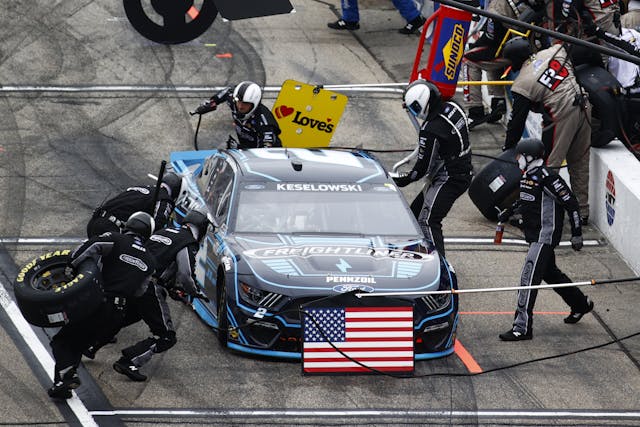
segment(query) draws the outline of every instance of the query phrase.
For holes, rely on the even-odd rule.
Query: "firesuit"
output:
[[[564,45],[555,45],[537,53],[523,64],[519,74],[512,85],[513,107],[507,130],[503,149],[513,148],[522,136],[529,110],[543,114],[542,137],[545,148],[547,166],[559,168],[566,158],[572,189],[579,202],[583,218],[587,220],[589,212],[588,195],[591,128],[591,105],[587,100],[576,80],[572,64],[568,58]],[[515,46],[519,40],[513,39],[505,45],[505,58],[509,53],[509,46],[512,42]]]
[[[182,182],[182,178],[175,173],[169,172],[163,177],[155,207],[153,205],[155,186],[133,186],[129,188],[103,203],[94,210],[92,217],[87,225],[87,234],[89,238],[96,236],[108,231],[119,232],[131,214],[138,211],[147,212],[153,216],[157,228],[161,229],[165,226],[174,208],[175,201],[179,195]]]
[[[282,145],[279,135],[281,131],[275,118],[269,109],[261,103],[262,91],[255,83],[246,81],[237,85],[233,91],[229,88],[222,91],[212,97],[203,113],[215,110],[219,104],[226,102],[231,110],[233,121],[238,139],[238,148],[244,149],[266,147],[281,147]],[[242,112],[240,103],[252,104],[249,112]]]
[[[148,325],[152,336],[122,350],[122,356],[114,365],[114,369],[135,381],[144,381],[147,377],[139,372],[139,368],[151,360],[154,353],[160,353],[168,350],[175,345],[177,341],[169,307],[166,300],[168,288],[173,292],[179,291],[189,295],[200,295],[193,277],[196,254],[198,250],[200,237],[204,237],[207,222],[206,216],[202,215],[202,220],[195,224],[185,222],[181,227],[168,227],[153,234],[145,243],[145,248],[154,259],[157,267],[152,281],[143,295],[132,300],[127,309],[126,317],[120,327],[125,327],[142,320]],[[93,359],[97,351],[111,341],[114,334],[98,337],[91,346],[84,351],[84,355]],[[190,214],[185,217],[188,222],[195,214]]]
[[[420,212],[417,217],[425,237],[433,242],[441,256],[445,256],[442,222],[454,203],[469,187],[472,177],[473,170],[466,115],[460,106],[452,101],[442,102],[438,92],[432,90],[428,112],[419,132],[419,147],[418,156],[412,170],[394,179],[400,188],[427,175],[431,178],[431,183],[424,191],[424,199]]]
[[[125,229],[125,234],[109,232],[92,238],[81,245],[72,253],[70,265],[76,267],[89,258],[93,259],[101,265],[103,291],[105,296],[104,301],[93,315],[81,322],[64,325],[52,339],[51,346],[55,360],[54,385],[49,390],[49,396],[57,398],[71,398],[70,390],[80,385],[77,373],[83,350],[99,336],[107,335],[112,336],[116,327],[124,320],[126,305],[135,297],[140,295],[145,291],[154,269],[154,260],[144,246],[144,240],[151,232],[144,236],[132,230]]]
[[[562,178],[554,171],[545,167],[542,158],[530,158],[522,163],[523,154],[519,154],[523,174],[520,183],[520,196],[511,208],[500,213],[499,220],[504,222],[516,208],[522,215],[522,225],[526,241],[530,244],[521,275],[520,286],[538,286],[542,280],[549,284],[570,283],[571,279],[558,268],[556,264],[554,249],[560,243],[564,218],[564,210],[568,211],[572,237],[571,242],[574,250],[580,250],[583,246],[580,213],[577,200]],[[537,289],[524,289],[518,291],[517,305],[512,329],[499,336],[504,341],[514,341],[532,338],[533,310],[537,295]],[[565,323],[575,323],[585,314],[592,310],[593,304],[576,286],[553,288],[571,308],[571,314],[565,319]],[[541,144],[539,140],[523,140],[519,144],[537,143]]]

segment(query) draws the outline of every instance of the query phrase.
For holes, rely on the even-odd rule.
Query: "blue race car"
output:
[[[207,324],[216,329],[221,344],[242,352],[282,358],[301,358],[302,334],[300,305],[322,298],[356,290],[367,292],[417,292],[458,289],[455,271],[424,237],[403,196],[380,162],[365,151],[340,151],[325,149],[261,148],[246,150],[220,150],[177,152],[170,154],[172,167],[187,178],[175,210],[178,222],[192,208],[205,206],[213,224],[198,253],[196,280],[210,301],[193,300],[194,310]],[[414,345],[416,361],[452,354],[458,318],[458,295],[447,294],[402,296],[414,303]]]

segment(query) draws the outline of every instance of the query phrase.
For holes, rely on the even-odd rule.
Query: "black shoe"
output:
[[[511,330],[499,335],[499,337],[502,341],[514,341],[531,340],[532,338],[532,333],[530,332],[526,334],[522,334],[523,333]]]
[[[468,126],[470,130],[477,126],[487,121],[488,115],[486,115],[482,106],[473,107],[469,108],[468,117]]]
[[[130,362],[121,358],[113,364],[114,370],[119,373],[125,375],[133,381],[140,382],[146,381],[147,376],[139,372],[138,368]]]
[[[411,21],[407,23],[404,27],[397,31],[402,34],[408,34],[406,35],[413,34],[419,32],[420,28],[426,23],[426,19],[423,15],[419,15]]]
[[[328,23],[327,26],[332,29],[341,30],[356,30],[360,28],[358,22],[356,21],[345,21],[341,19],[337,21],[332,23]]]
[[[83,350],[82,354],[86,357],[92,360],[94,360],[97,352],[97,349],[93,346],[91,346],[84,350]]]
[[[52,387],[47,390],[48,395],[52,398],[61,399],[70,399],[72,396],[71,390],[78,388],[81,384],[77,373],[75,370],[71,370],[64,375],[62,379],[55,382]]]
[[[587,298],[587,302],[588,306],[586,311],[584,312],[574,312],[572,311],[569,316],[568,316],[564,319],[564,323],[570,324],[574,324],[580,321],[583,316],[588,313],[592,311],[594,307],[594,302]]]
[[[505,98],[492,98],[491,103],[491,111],[487,120],[488,123],[495,123],[499,121],[507,111],[506,106],[506,102]]]

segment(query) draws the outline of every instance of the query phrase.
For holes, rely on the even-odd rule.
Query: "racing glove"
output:
[[[572,236],[570,240],[572,249],[576,251],[580,251],[582,249],[583,245],[583,237],[580,235],[576,236]]]
[[[502,223],[506,223],[508,221],[512,214],[512,209],[506,208],[498,213],[498,218],[497,216],[498,221]]]
[[[411,183],[412,182],[411,178],[408,173],[407,175],[406,173],[397,177],[393,177],[394,182],[395,182],[398,187],[404,187]]]

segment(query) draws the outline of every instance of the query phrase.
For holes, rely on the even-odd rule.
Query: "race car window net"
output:
[[[240,233],[344,233],[366,235],[410,236],[414,238],[422,235],[420,230],[410,212],[403,204],[400,193],[393,191],[271,191],[263,189],[259,191],[242,191],[240,195],[234,231]],[[320,185],[311,189],[322,189]],[[312,186],[317,184],[306,184]]]

